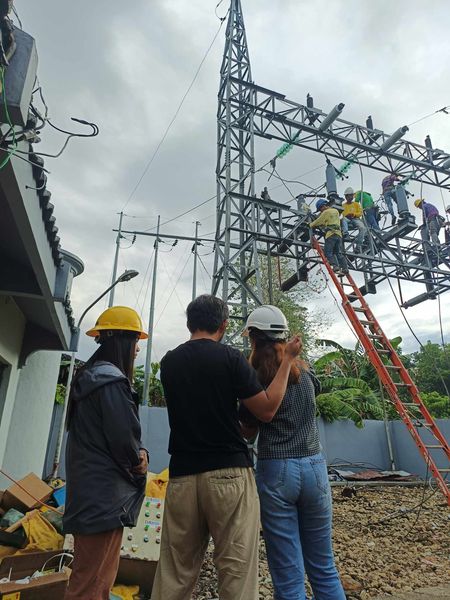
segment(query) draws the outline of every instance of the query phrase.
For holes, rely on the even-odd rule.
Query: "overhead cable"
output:
[[[147,163],[142,173],[130,194],[122,209],[122,212],[124,210],[131,200],[139,187],[141,183],[154,161],[166,139],[169,132],[172,126],[176,120],[183,106],[185,101],[194,85],[203,66],[223,26],[224,20],[221,20],[220,25],[205,53],[196,71],[192,80],[182,98],[177,108],[162,137],[152,155],[150,159]]]

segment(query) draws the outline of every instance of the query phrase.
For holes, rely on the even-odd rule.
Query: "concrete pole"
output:
[[[117,277],[118,262],[120,247],[120,241],[122,237],[121,233],[122,229],[123,212],[119,212],[119,221],[118,232],[116,240],[116,247],[114,260],[112,277],[111,284],[113,284]],[[109,298],[108,307],[112,307],[114,302],[115,286],[111,290]]]
[[[145,364],[143,394],[143,400],[144,404],[148,404],[149,384],[151,365],[151,359],[153,335],[155,304],[156,292],[157,272],[159,243],[160,221],[160,216],[158,216],[157,229],[157,235],[155,243],[155,252],[153,274],[151,298],[149,314],[149,318],[147,350]]]
[[[200,223],[196,220],[195,227],[195,231],[194,254],[193,276],[192,299],[193,300],[196,298],[197,292],[197,273],[198,251],[198,231]]]

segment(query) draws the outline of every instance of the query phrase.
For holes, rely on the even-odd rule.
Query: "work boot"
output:
[[[391,225],[393,226],[395,225],[397,220],[396,216],[393,215],[392,218]]]

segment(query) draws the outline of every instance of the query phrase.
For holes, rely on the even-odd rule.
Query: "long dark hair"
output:
[[[285,351],[286,341],[278,339],[271,339],[262,331],[252,328],[249,332],[249,336],[252,343],[252,350],[249,359],[250,364],[254,367],[258,375],[258,378],[262,385],[268,387],[274,378],[282,361]],[[288,385],[298,383],[301,376],[301,371],[309,369],[307,364],[299,359],[292,363],[288,381]]]
[[[101,361],[108,362],[116,366],[128,379],[131,385],[133,381],[133,371],[137,338],[137,334],[133,332],[123,331],[105,331],[101,333],[99,341],[99,348],[77,372],[72,382],[67,411],[66,426],[67,430],[69,429],[74,407],[73,394],[78,378],[95,363]]]

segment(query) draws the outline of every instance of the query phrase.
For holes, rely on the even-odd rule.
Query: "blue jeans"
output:
[[[342,232],[347,235],[350,229],[354,230],[357,229],[359,234],[356,236],[355,243],[358,246],[362,246],[367,235],[367,229],[362,220],[357,218],[350,219],[344,216],[341,221]]]
[[[327,259],[331,265],[335,268],[340,268],[344,270],[344,271],[348,270],[348,265],[345,257],[343,253],[343,246],[342,237],[338,235],[331,235],[325,239],[324,248],[324,252]]]
[[[258,459],[256,478],[261,507],[261,517],[270,571],[275,591],[274,598],[278,600],[306,600],[305,585],[305,570],[312,587],[315,600],[345,600],[345,596],[334,561],[331,536],[332,528],[332,514],[331,495],[325,459],[321,454],[308,457],[288,459]]]
[[[393,200],[397,205],[397,200],[395,191],[393,188],[392,190],[388,190],[384,192],[383,196],[387,206],[389,214],[393,217],[395,216],[393,206]]]
[[[380,227],[376,218],[376,209],[373,205],[372,207],[366,208],[364,212],[365,216],[366,222],[369,228],[373,229],[380,230]]]

